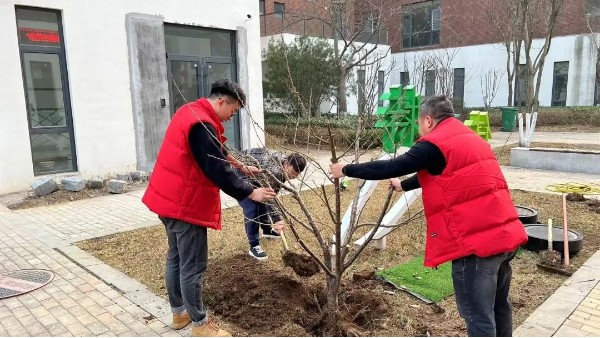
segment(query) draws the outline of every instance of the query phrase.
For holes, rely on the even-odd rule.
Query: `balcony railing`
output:
[[[298,35],[303,35],[315,37],[319,37],[333,39],[333,31],[331,27],[321,19],[307,16],[302,14],[287,12],[281,13],[271,13],[260,16],[260,22],[261,36],[270,36],[284,33]],[[377,30],[364,30],[358,33],[354,32],[352,35],[358,35],[353,41],[360,42],[367,42],[377,44],[388,44],[388,31],[380,28]],[[347,39],[351,39],[350,34],[348,34]]]

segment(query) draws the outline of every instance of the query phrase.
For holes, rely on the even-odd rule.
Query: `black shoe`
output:
[[[262,237],[272,239],[279,239],[282,237],[276,231],[271,228],[268,230],[263,230],[263,232]]]
[[[268,258],[268,256],[265,251],[264,252],[262,248],[260,245],[256,245],[258,246],[251,247],[249,251],[249,255],[254,258],[258,260],[264,260]]]

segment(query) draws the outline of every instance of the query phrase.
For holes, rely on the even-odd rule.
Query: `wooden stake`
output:
[[[569,243],[568,232],[567,211],[567,207],[566,194],[562,193],[563,201],[563,233],[564,249],[563,247],[564,253],[564,264],[565,266],[569,266]]]

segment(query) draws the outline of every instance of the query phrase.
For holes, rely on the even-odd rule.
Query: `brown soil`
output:
[[[586,199],[582,194],[576,193],[569,193],[566,195],[566,199],[569,201],[577,201],[575,202],[585,201]]]
[[[309,256],[303,255],[289,251],[283,254],[282,258],[284,265],[292,268],[297,275],[304,277],[309,277],[317,274],[320,270],[318,263],[314,261],[314,259]]]
[[[561,254],[557,251],[551,250],[553,251],[547,250],[543,252],[542,251],[540,258],[540,264],[556,268],[560,268],[562,265],[562,261]]]
[[[101,189],[93,189],[85,188],[81,191],[75,192],[59,189],[48,195],[42,196],[36,196],[31,190],[25,199],[6,205],[10,210],[24,209],[57,204],[67,202],[86,199],[103,196],[111,195],[105,186]],[[147,187],[147,182],[143,181],[136,181],[127,185],[126,193],[137,190],[144,189]]]
[[[364,335],[366,331],[376,328],[379,316],[385,316],[389,310],[388,302],[382,295],[372,292],[368,286],[353,284],[346,284],[341,292],[339,300],[341,310],[337,324],[333,327],[327,327],[325,319],[327,312],[323,309],[327,298],[320,283],[300,281],[279,271],[275,271],[245,255],[240,254],[220,260],[218,265],[208,271],[205,282],[205,303],[215,313],[248,333],[269,336],[344,335]]]

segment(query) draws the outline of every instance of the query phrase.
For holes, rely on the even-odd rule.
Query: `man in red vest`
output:
[[[391,179],[390,185],[398,192],[421,188],[427,225],[427,233],[424,266],[435,267],[452,260],[452,275],[457,305],[460,315],[466,320],[468,336],[512,336],[512,311],[509,298],[509,290],[512,273],[510,264],[519,246],[527,241],[527,236],[513,203],[504,177],[489,144],[454,117],[452,102],[443,95],[426,99],[421,106],[418,121],[421,138],[405,153],[391,160],[354,164],[335,163],[329,167],[333,178],[347,176],[370,180]],[[401,182],[398,177],[417,172]]]
[[[226,151],[223,121],[229,120],[245,103],[245,94],[238,84],[223,79],[212,84],[210,96],[182,106],[174,115],[168,127],[147,189],[142,200],[151,211],[156,212],[166,228],[169,246],[166,263],[166,286],[173,315],[173,329],[182,329],[192,321],[192,336],[231,336],[228,332],[222,329],[214,321],[209,321],[202,299],[201,277],[207,266],[208,247],[207,238],[207,228],[221,230],[221,209],[220,190],[240,201],[247,198],[259,202],[264,202],[276,196],[271,188],[257,188],[246,182],[235,173],[231,166],[241,169],[245,174],[258,173],[258,168],[246,167]]]

